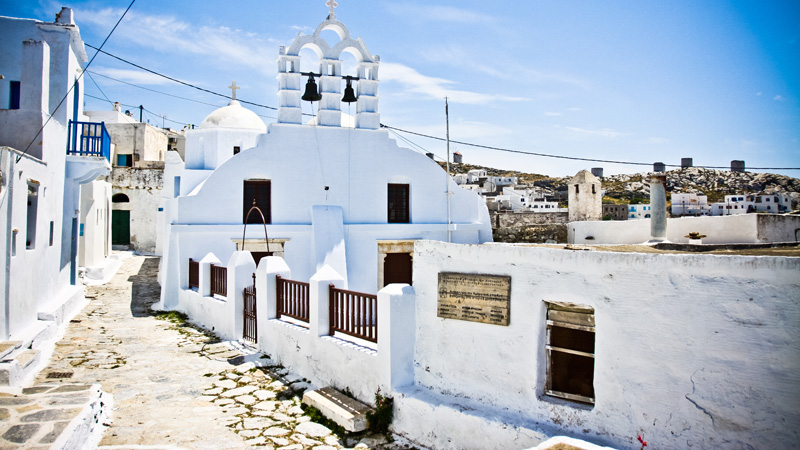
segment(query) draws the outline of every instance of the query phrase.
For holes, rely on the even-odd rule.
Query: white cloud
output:
[[[669,142],[669,140],[665,138],[659,137],[648,137],[647,142],[655,144],[665,144]]]
[[[183,21],[173,16],[148,15],[130,10],[112,36],[110,41],[122,46],[125,42],[146,49],[151,49],[163,54],[187,54],[208,58],[216,64],[245,68],[267,74],[274,74],[274,61],[273,46],[269,44],[270,40],[249,32],[222,27],[197,26]],[[92,26],[102,29],[108,28],[117,21],[122,13],[121,9],[106,8],[98,10],[81,10],[75,13],[83,26]]]
[[[582,111],[582,108],[576,107],[569,107],[571,108],[567,108],[567,110],[572,111]]]
[[[544,115],[547,116],[561,116],[564,114],[560,112],[545,112]]]
[[[105,76],[135,84],[143,85],[156,85],[171,84],[172,82],[160,76],[138,70],[133,70],[98,67],[94,67],[90,69],[90,73],[94,73],[97,75]]]
[[[488,15],[460,8],[445,6],[426,5],[406,3],[391,3],[387,8],[389,12],[417,20],[423,20],[443,22],[450,22],[466,24],[490,24],[495,22],[494,18]]]
[[[625,133],[620,132],[612,130],[607,128],[601,129],[589,129],[574,127],[563,127],[569,130],[580,133],[603,137],[614,138],[625,135]]]
[[[775,95],[772,100],[781,101],[785,100],[785,98],[780,95]]]
[[[757,91],[756,96],[762,96],[762,92],[758,92]]]
[[[381,62],[381,81],[386,82],[395,82],[401,85],[402,89],[407,92],[421,95],[430,99],[440,100],[448,97],[450,102],[468,104],[484,104],[501,101],[512,102],[525,101],[525,98],[485,94],[455,89],[450,88],[456,83],[447,79],[432,77],[421,74],[413,68],[397,63]]]

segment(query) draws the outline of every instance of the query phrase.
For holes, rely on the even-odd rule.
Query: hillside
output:
[[[675,169],[666,172],[668,196],[671,192],[694,193],[701,193],[707,196],[709,203],[722,201],[727,194],[751,193],[791,193],[796,202],[800,202],[800,179],[777,174],[728,171],[693,167],[684,169]],[[602,178],[602,187],[606,192],[603,202],[614,203],[649,203],[649,185],[646,181],[646,173],[608,175]],[[554,190],[564,190],[570,177],[549,177],[544,175],[470,165],[471,164],[451,164],[451,173],[465,173],[473,169],[485,169],[490,176],[517,176],[520,183],[550,188]]]

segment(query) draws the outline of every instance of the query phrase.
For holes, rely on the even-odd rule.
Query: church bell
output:
[[[357,102],[357,100],[351,81],[348,77],[343,97],[341,101],[347,103]]]
[[[321,100],[322,97],[315,82],[313,75],[309,75],[309,77],[306,85],[305,92],[301,98],[303,100],[312,102]]]

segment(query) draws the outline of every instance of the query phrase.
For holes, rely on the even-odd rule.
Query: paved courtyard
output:
[[[98,385],[113,397],[110,423],[99,446],[121,449],[135,446],[153,448],[220,449],[271,448],[287,450],[304,449],[326,450],[348,448],[412,448],[399,442],[388,443],[383,436],[359,437],[343,441],[326,427],[311,421],[300,406],[301,391],[308,386],[303,379],[272,363],[269,358],[239,345],[219,341],[216,337],[184,323],[181,317],[173,313],[159,314],[151,311],[150,306],[158,300],[160,291],[156,278],[159,261],[156,257],[132,256],[125,259],[118,272],[109,283],[101,286],[87,286],[88,305],[71,321],[48,366],[39,374],[35,384]]]

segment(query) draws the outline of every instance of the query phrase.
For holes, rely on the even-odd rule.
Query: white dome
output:
[[[266,132],[266,125],[255,113],[245,108],[236,100],[232,100],[227,106],[217,109],[207,116],[200,125],[199,128],[203,129],[222,128],[249,129]]]

